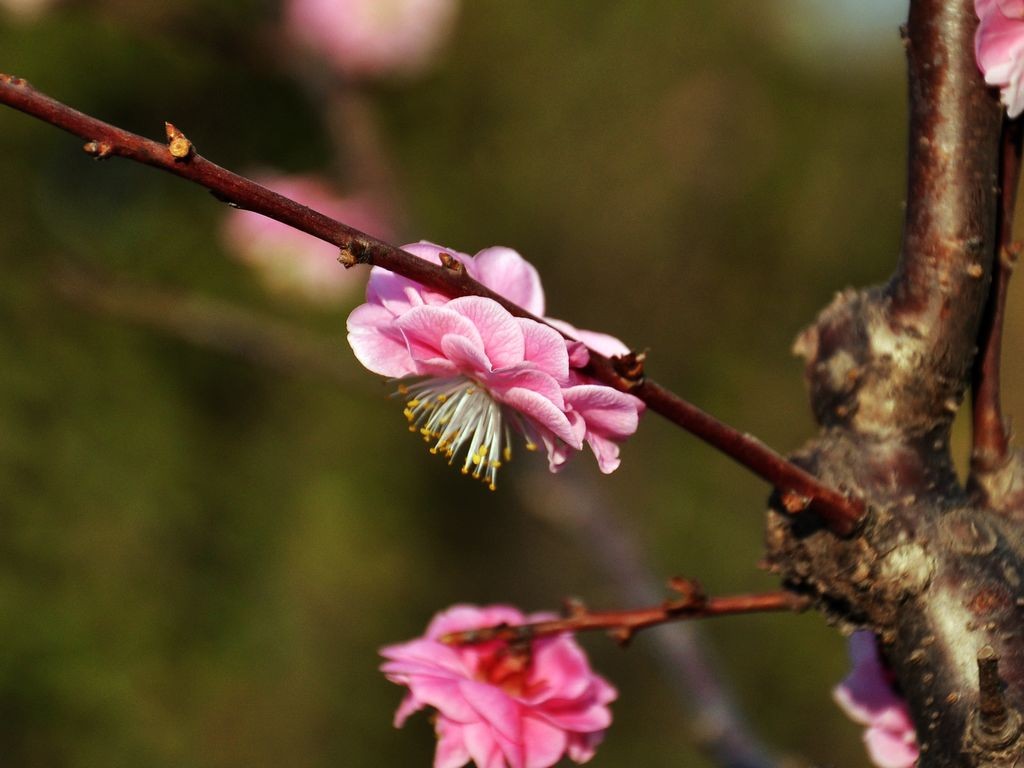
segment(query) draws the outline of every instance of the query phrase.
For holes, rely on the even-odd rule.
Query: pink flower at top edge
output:
[[[1000,88],[1002,101],[1006,107],[1009,117],[1016,118],[1024,109],[1024,0],[975,0],[975,10],[980,20],[975,39],[976,60],[988,84]]]
[[[849,639],[849,650],[853,666],[851,672],[833,692],[834,699],[847,716],[866,727],[864,738],[871,760],[881,768],[910,768],[915,765],[919,752],[914,726],[906,702],[894,691],[892,673],[884,666],[879,654],[877,639],[870,631],[857,631]]]
[[[380,667],[389,680],[410,689],[395,714],[395,725],[400,728],[411,714],[428,707],[436,711],[435,727],[438,739],[434,768],[460,768],[472,760],[480,768],[550,768],[566,755],[578,764],[590,760],[611,722],[610,704],[618,696],[615,688],[591,669],[587,657],[569,633],[532,640],[528,649],[513,648],[502,641],[452,647],[439,640],[448,633],[502,625],[516,625],[552,618],[549,614],[525,615],[514,607],[458,605],[434,616],[423,638],[383,648],[380,653],[386,660]]]
[[[362,284],[355,272],[341,268],[337,261],[338,249],[332,245],[259,214],[242,210],[232,210],[225,219],[222,231],[223,242],[227,250],[240,261],[255,269],[262,280],[272,292],[299,298],[325,306],[334,305],[346,299]],[[314,176],[269,175],[257,178],[263,185],[281,194],[368,234],[389,240],[392,234],[384,219],[369,201],[358,197],[340,198],[324,181]]]
[[[453,27],[458,6],[457,0],[285,0],[285,21],[288,32],[298,42],[325,57],[342,73],[350,77],[375,78],[394,76],[412,76],[426,69],[448,38]]]
[[[544,446],[553,472],[560,468],[572,451],[580,450],[584,442],[590,445],[603,472],[612,472],[619,464],[617,443],[635,432],[643,405],[638,399],[585,378],[575,369],[586,364],[589,354],[580,342],[569,342],[548,325],[513,316],[490,298],[464,297],[452,300],[411,280],[379,268],[373,268],[367,288],[367,303],[354,310],[348,321],[349,341],[359,361],[372,372],[400,380],[399,392],[406,400],[405,414],[412,428],[452,463],[457,455],[463,455],[462,470],[494,487],[497,471],[511,456],[510,427],[525,436],[528,450]],[[404,250],[438,265],[443,252],[460,261],[473,278],[536,315],[544,315],[544,297],[537,271],[514,250],[498,247],[483,250],[474,257],[427,243],[408,244]],[[610,337],[595,333],[591,339],[607,348],[614,343],[625,352],[625,346]]]

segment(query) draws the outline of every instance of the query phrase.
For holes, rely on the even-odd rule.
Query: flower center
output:
[[[502,644],[482,655],[478,662],[475,678],[500,688],[511,696],[522,696],[527,693],[531,656],[529,646],[519,647]]]
[[[419,432],[428,444],[432,443],[430,453],[442,453],[453,465],[458,455],[464,454],[462,472],[486,483],[492,491],[496,488],[497,470],[512,457],[509,428],[503,417],[503,407],[477,382],[462,375],[446,378],[432,378],[400,383],[398,393],[406,400],[404,413],[410,424],[410,431]]]

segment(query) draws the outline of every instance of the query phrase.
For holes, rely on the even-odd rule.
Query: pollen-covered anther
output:
[[[496,486],[497,470],[510,459],[509,431],[503,421],[502,407],[487,390],[466,376],[455,376],[448,378],[429,378],[401,384],[397,394],[407,398],[403,412],[410,424],[410,431],[419,432],[428,445],[430,454],[441,454],[448,458],[451,466],[458,455],[464,456],[459,472],[480,480],[493,490]]]

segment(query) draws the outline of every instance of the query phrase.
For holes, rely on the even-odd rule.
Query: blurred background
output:
[[[496,494],[448,469],[409,434],[391,386],[358,367],[345,342],[345,317],[360,300],[365,274],[334,267],[333,254],[238,216],[195,186],[124,161],[92,162],[76,140],[8,109],[0,113],[0,766],[349,767],[430,765],[434,738],[424,716],[395,732],[390,719],[402,693],[377,672],[379,646],[419,635],[434,612],[461,601],[554,610],[570,594],[596,607],[622,606],[638,574],[695,576],[713,593],[772,589],[774,580],[757,569],[766,485],[650,414],[624,449],[622,468],[607,478],[581,453],[567,476],[548,480],[539,456],[522,456],[502,473]],[[891,270],[898,245],[904,166],[904,69],[896,27],[906,3],[724,0],[416,2],[411,27],[396,17],[349,20],[332,33],[330,13],[359,3],[268,0],[0,0],[0,68],[79,108],[156,139],[170,119],[213,161],[287,187],[353,224],[401,242],[428,239],[468,253],[499,243],[517,248],[542,271],[550,314],[650,349],[649,374],[722,418],[785,452],[814,432],[791,339],[840,288],[882,281]],[[699,628],[756,736],[796,764],[865,765],[859,730],[831,704],[830,689],[846,674],[845,642],[816,615],[730,618]],[[592,765],[707,766],[694,702],[661,652],[676,636],[659,629],[622,651],[601,635],[583,638],[595,666],[621,689],[613,727]],[[1015,290],[1005,369],[1008,382],[1022,375],[1021,297]],[[1021,413],[1024,394],[1010,389],[1008,411]],[[608,540],[635,550],[611,557]]]

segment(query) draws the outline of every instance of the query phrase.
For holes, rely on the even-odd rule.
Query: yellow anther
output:
[[[525,446],[525,448],[529,451],[536,451],[537,449],[537,445],[531,442],[527,442]]]
[[[493,481],[489,483],[488,487],[490,491],[496,491],[496,485]]]

